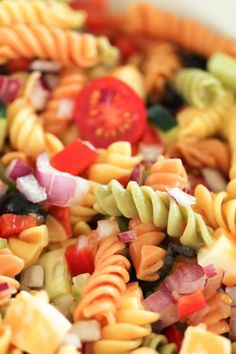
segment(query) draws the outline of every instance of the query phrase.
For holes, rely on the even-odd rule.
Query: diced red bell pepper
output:
[[[164,329],[162,332],[164,336],[166,336],[167,339],[169,343],[173,343],[177,345],[178,350],[180,350],[183,338],[183,334],[182,333],[176,326],[177,325],[173,325],[169,327]]]
[[[130,180],[130,175],[126,175],[128,176],[121,177],[118,181],[119,183],[125,187],[126,187],[128,183]]]
[[[17,58],[19,59],[10,60],[7,65],[7,67],[10,73],[18,72],[19,71],[23,71],[27,70],[29,66],[31,63],[31,59],[23,58]]]
[[[79,249],[77,245],[69,245],[65,251],[65,257],[69,271],[72,277],[76,276],[81,274],[88,273],[92,274],[94,270],[94,260],[91,252],[90,249],[86,248]]]
[[[178,309],[178,316],[180,320],[187,318],[187,317],[196,312],[202,309],[208,305],[205,299],[202,289],[200,289],[189,295],[184,295],[179,298],[177,307]]]
[[[65,230],[69,238],[72,237],[72,228],[70,223],[69,208],[65,207],[53,206],[50,208],[50,212],[53,217],[54,217],[61,223]]]
[[[0,218],[0,237],[5,238],[9,238],[10,236],[17,235],[24,230],[37,225],[37,220],[36,216],[30,215],[25,215],[7,214],[3,214]]]
[[[153,126],[149,124],[147,124],[143,135],[141,139],[141,142],[147,144],[162,144],[161,141],[161,139],[159,135]]]
[[[91,144],[83,142],[82,140],[76,139],[62,150],[51,158],[51,163],[53,167],[61,171],[69,173],[73,175],[78,175],[82,173],[94,162],[98,155],[97,151]]]

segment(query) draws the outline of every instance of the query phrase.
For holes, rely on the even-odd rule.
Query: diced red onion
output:
[[[143,180],[142,169],[140,164],[138,164],[133,170],[130,177],[130,181],[134,181],[138,183],[140,185],[144,184],[143,183]]]
[[[8,189],[8,185],[6,184],[0,179],[0,198],[6,194]]]
[[[207,300],[216,293],[216,292],[221,286],[224,275],[224,272],[221,270],[217,270],[217,275],[213,277],[207,279],[206,285],[204,289],[204,293],[206,300]]]
[[[124,231],[126,232],[119,233],[117,236],[118,240],[123,243],[128,243],[134,241],[137,237],[135,231]]]
[[[232,306],[235,307],[236,305],[236,286],[232,286],[234,287],[226,287],[225,291],[228,296],[232,299]]]
[[[169,326],[177,322],[178,320],[177,307],[177,303],[172,296],[168,289],[166,289],[163,285],[160,290],[157,291],[148,297],[144,300],[144,303],[148,309],[148,310],[159,313],[160,317],[161,324],[161,328],[164,328]]]
[[[211,278],[217,275],[217,271],[214,265],[212,264],[210,264],[208,265],[204,267],[203,267],[205,275],[206,273],[207,278]]]
[[[35,110],[40,111],[44,109],[50,93],[49,92],[44,86],[41,80],[37,80],[30,97],[31,101],[32,104],[35,109]]]
[[[20,81],[4,75],[0,75],[0,101],[5,103],[9,103],[13,101],[16,97],[18,93],[20,86]]]
[[[33,71],[37,71],[51,73],[58,73],[62,68],[62,64],[58,62],[54,61],[37,59],[32,62],[29,68],[29,69]]]
[[[48,201],[53,205],[62,206],[67,207],[80,202],[88,191],[89,187],[89,182],[83,178],[72,176],[71,174],[63,172],[57,170],[51,166],[47,154],[42,154],[37,158],[36,167],[36,176],[39,183],[45,188],[48,197]]]
[[[73,116],[74,106],[74,101],[73,99],[65,98],[63,99],[61,99],[58,106],[57,117],[61,119],[71,120]]]
[[[140,143],[139,147],[139,151],[143,157],[144,161],[149,162],[154,162],[157,160],[158,156],[162,155],[164,151],[164,147],[161,145],[156,144],[152,145],[153,144],[148,144]]]
[[[7,168],[6,171],[6,176],[14,180],[15,180],[19,177],[28,176],[26,175],[32,174],[33,170],[29,165],[20,160],[15,159],[11,161],[11,162]]]
[[[196,263],[190,264],[192,263],[186,263],[180,265],[176,271],[165,279],[163,283],[166,288],[171,292],[177,292],[177,294],[190,294],[199,289],[203,289],[206,283],[206,278],[202,267]]]
[[[42,76],[41,79],[42,84],[45,89],[50,91],[54,89],[57,86],[59,78],[58,79],[58,75],[52,74],[46,74]]]
[[[6,291],[6,290],[10,289],[10,288],[7,282],[3,282],[5,283],[1,283],[0,286],[0,292]]]
[[[196,198],[193,196],[183,191],[179,188],[175,187],[176,188],[166,188],[167,192],[171,198],[172,197],[175,200],[177,204],[183,205],[187,205],[190,206],[195,204],[196,202]]]
[[[210,168],[204,167],[206,168],[202,168],[201,172],[207,184],[207,185],[211,191],[216,193],[219,192],[226,190],[227,184],[227,183],[223,175],[217,170]]]
[[[40,185],[34,175],[31,174],[26,176],[17,178],[16,181],[16,186],[19,191],[30,201],[34,203],[38,203],[46,200],[47,199],[47,195],[44,187],[40,186]]]

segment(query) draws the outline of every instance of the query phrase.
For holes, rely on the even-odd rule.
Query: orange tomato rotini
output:
[[[142,223],[138,218],[133,218],[129,223],[129,229],[134,231],[137,237],[137,239],[132,242],[129,247],[129,254],[136,271],[136,275],[138,279],[148,281],[156,281],[159,277],[158,271],[162,266],[164,257],[167,252],[163,249],[157,246],[161,243],[165,236],[163,232],[159,231],[157,227],[150,223],[146,224]]]
[[[170,41],[181,46],[185,49],[199,54],[203,56],[207,57],[216,52],[222,51],[236,57],[236,43],[229,38],[212,31],[200,23],[188,18],[178,16],[173,13],[167,12],[145,3],[140,3],[128,7],[126,11],[119,15],[116,14],[110,17],[109,25],[110,29],[120,32],[135,36],[140,35],[150,38]]]
[[[115,316],[116,310],[122,295],[125,293],[126,288],[126,284],[129,280],[129,275],[128,271],[130,264],[127,258],[120,254],[126,246],[119,242],[116,236],[111,236],[101,241],[98,247],[95,257],[95,270],[89,279],[81,299],[74,311],[74,321],[77,321],[81,319],[88,319],[92,318],[97,320],[103,324],[110,324],[115,323]]]
[[[175,74],[175,73],[181,66],[181,59],[179,55],[176,46],[170,43],[166,42],[151,42],[144,48],[144,59],[141,66],[143,70],[144,75],[144,79],[146,94],[154,100],[156,101],[162,99],[165,91],[165,86],[166,82],[171,80]]]
[[[74,100],[80,90],[84,85],[86,81],[86,76],[80,68],[74,67],[63,70],[59,78],[58,84],[52,91],[48,101],[44,110],[40,117],[43,120],[46,131],[47,131],[56,135],[59,136],[67,130],[67,128],[71,122],[72,118],[72,111],[70,110],[67,112],[60,112],[60,105],[64,100],[68,100],[68,103],[73,107]]]
[[[81,67],[91,67],[99,63],[100,58],[98,50],[98,40],[91,34],[83,34],[73,31],[65,31],[59,28],[47,28],[46,26],[39,24],[29,25],[21,24],[17,24],[10,27],[4,27],[0,28],[0,63],[4,63],[11,59],[26,58],[38,58],[55,60],[66,66],[73,65]]]
[[[172,188],[177,187],[183,190],[187,185],[188,181],[188,177],[185,169],[182,163],[181,159],[173,158],[168,159],[163,157],[164,156],[159,156],[156,162],[152,165],[151,169],[150,174],[145,181],[145,185],[152,187],[155,190],[164,191],[168,188]]]
[[[228,145],[218,139],[210,138],[194,142],[177,142],[168,148],[165,154],[166,157],[177,157],[182,159],[190,166],[196,168],[200,168],[205,166],[212,168],[216,168],[223,172],[226,176],[230,166],[230,150]]]
[[[18,281],[14,279],[15,276],[21,272],[21,271],[24,267],[24,261],[20,258],[14,255],[8,248],[3,248],[5,249],[0,250],[0,284],[8,283],[9,289],[0,293],[0,307],[5,304],[7,303],[13,293],[15,293],[17,289],[19,289],[20,285]]]

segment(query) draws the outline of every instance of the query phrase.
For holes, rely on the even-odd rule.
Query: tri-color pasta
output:
[[[1,0],[0,5],[0,354],[197,354],[230,354],[235,351],[236,331],[235,293],[236,289],[236,143],[235,72],[236,43],[196,22],[145,4],[130,6],[121,13],[108,12],[105,0],[85,1]]]

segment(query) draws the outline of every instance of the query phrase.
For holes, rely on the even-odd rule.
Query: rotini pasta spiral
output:
[[[145,50],[145,56],[142,64],[142,68],[144,73],[144,78],[146,94],[154,100],[161,100],[165,91],[165,86],[166,82],[172,79],[175,73],[181,66],[181,60],[177,52],[177,48],[172,44],[163,42],[151,42]]]
[[[164,191],[168,188],[172,188],[177,187],[183,190],[187,185],[188,181],[188,177],[185,169],[182,163],[181,159],[172,159],[174,158],[167,159],[160,155],[157,160],[151,167],[150,174],[145,181],[145,185],[152,187],[155,190]]]
[[[100,59],[98,40],[91,34],[82,34],[71,31],[65,31],[59,28],[48,28],[40,24],[29,25],[17,24],[10,27],[4,27],[0,28],[0,63],[4,63],[11,59],[17,59],[22,57],[29,58],[38,58],[55,60],[66,66],[73,65],[81,67],[91,67],[99,63]]]
[[[81,299],[74,311],[74,320],[93,318],[104,324],[113,324],[115,321],[115,315],[118,303],[121,297],[124,293],[126,289],[126,284],[129,280],[129,275],[128,271],[130,264],[127,258],[119,253],[125,248],[125,245],[119,242],[116,236],[111,236],[101,241],[98,247],[95,257],[95,270],[89,279]]]
[[[178,157],[184,160],[190,167],[199,168],[204,166],[218,169],[226,175],[227,175],[230,165],[230,150],[227,144],[217,139],[211,138],[190,143],[181,141],[177,142],[168,148],[165,154],[166,157]]]
[[[13,160],[19,160],[27,164],[31,163],[30,162],[30,160],[23,152],[17,151],[9,151],[2,156],[1,161],[5,166],[9,165]]]
[[[53,154],[60,151],[63,147],[62,143],[56,137],[49,133],[45,133],[41,123],[38,117],[33,110],[32,106],[28,102],[25,98],[16,100],[8,106],[8,120],[9,136],[12,147],[20,151],[33,158],[35,158],[44,151],[48,151],[49,153]]]
[[[67,4],[58,2],[46,2],[39,0],[30,0],[32,1],[24,0],[19,1],[17,0],[4,0],[0,2],[0,26],[9,26],[13,25],[17,23],[32,24],[39,23],[49,27],[55,26],[56,27],[67,29],[79,28],[84,24],[85,20],[85,13],[82,11],[75,11],[70,8]]]
[[[137,218],[133,218],[129,223],[129,229],[134,231],[137,237],[137,239],[132,242],[129,247],[129,254],[136,271],[136,277],[141,280],[150,281],[156,281],[159,277],[158,270],[162,267],[163,263],[163,259],[166,253],[164,249],[157,247],[165,237],[164,233],[160,232],[157,227],[152,224],[144,224]]]
[[[166,192],[154,191],[151,187],[145,186],[140,187],[136,182],[129,182],[126,189],[118,182],[114,180],[107,186],[100,186],[96,191],[96,202],[94,206],[96,210],[102,214],[114,216],[124,215],[125,217],[130,218],[138,216],[143,223],[152,223],[157,227],[167,230],[168,235],[172,237],[179,237],[182,244],[195,248],[199,248],[205,244],[212,244],[212,239],[211,232],[206,225],[201,215],[194,212],[190,206],[177,205],[175,201],[170,198]]]
[[[150,324],[156,321],[159,317],[158,313],[151,312],[144,309],[141,303],[140,298],[137,296],[131,294],[123,297],[116,313],[116,318],[117,322],[103,327],[102,332],[102,339],[95,343],[93,349],[94,354],[112,354],[118,353],[122,354],[132,352],[132,350],[140,346],[142,339],[151,333],[151,329]]]
[[[172,343],[168,343],[167,338],[163,335],[152,333],[151,333],[144,339],[143,346],[145,347],[149,347],[158,351],[158,353],[163,354],[176,354],[177,352],[177,348],[176,344]]]
[[[81,222],[87,222],[91,220],[97,213],[97,212],[93,207],[93,205],[96,199],[95,196],[95,189],[100,185],[98,184],[90,181],[89,186],[89,190],[82,201],[81,201],[80,205],[75,205],[71,207],[70,208],[70,221],[74,230],[78,232],[78,228],[80,224],[81,227]]]
[[[36,263],[43,249],[47,246],[48,242],[48,231],[46,225],[41,225],[39,226],[32,227],[23,231],[16,237],[9,237],[9,247],[12,252],[17,256],[24,260],[26,268]]]
[[[183,17],[179,17],[172,13],[166,12],[160,9],[145,3],[140,3],[128,7],[127,10],[120,15],[115,14],[110,17],[109,26],[110,29],[114,28],[117,32],[121,32],[135,36],[142,35],[146,38],[150,38],[171,41],[181,46],[188,51],[197,53],[205,57],[207,57],[216,52],[224,52],[236,57],[236,43],[232,40],[222,35],[213,32],[198,22]]]
[[[13,278],[18,274],[19,274],[24,267],[24,261],[16,255],[15,255],[7,248],[5,248],[0,250],[0,284],[2,284],[7,283],[9,288],[9,289],[0,293],[0,307],[6,303],[8,301],[12,294],[16,292],[16,291],[20,286],[19,282]]]
[[[174,79],[174,84],[177,90],[184,98],[187,102],[197,108],[202,109],[208,108],[211,104],[223,94],[223,88],[221,82],[216,78],[209,73],[205,71],[198,69],[180,69],[177,73]]]
[[[188,107],[184,109],[177,114],[177,119],[180,127],[179,134],[179,139],[203,139],[211,136],[215,134],[220,128],[222,124],[222,120],[227,116],[227,113],[233,104],[233,97],[231,93],[226,92],[216,100],[212,106],[204,110],[200,110],[193,107]]]
[[[201,323],[204,323],[209,331],[213,332],[219,335],[229,332],[230,328],[226,320],[230,317],[231,311],[231,304],[232,300],[224,293],[216,293],[208,302],[208,307],[203,315],[195,313],[189,321],[189,325],[197,325]]]
[[[12,354],[10,353],[9,352],[10,343],[11,337],[11,327],[3,324],[1,322],[1,318],[0,320],[0,353],[3,354]]]
[[[230,146],[232,159],[231,157],[231,166],[229,174],[230,178],[232,179],[236,178],[236,140],[235,142],[236,127],[235,122],[236,124],[236,105],[234,105],[228,114],[225,116],[220,128],[220,132],[223,137],[227,140]]]
[[[73,66],[72,68],[68,68],[62,71],[57,85],[51,94],[44,110],[40,117],[43,120],[46,131],[54,134],[59,136],[66,131],[66,129],[71,122],[72,117],[71,114],[73,112],[64,112],[60,113],[60,103],[65,99],[71,100],[73,105],[73,100],[86,82],[86,77],[82,70]]]
[[[208,225],[215,229],[221,227],[229,231],[234,235],[236,235],[236,225],[235,221],[236,213],[236,200],[232,200],[226,201],[227,197],[227,192],[211,193],[204,185],[198,185],[195,190],[195,194],[198,211],[202,214]]]
[[[88,172],[88,178],[93,181],[103,184],[109,183],[113,179],[119,179],[125,176],[129,176],[136,165],[140,163],[141,159],[141,156],[132,156],[131,145],[129,142],[124,142],[116,142],[110,145],[106,150],[100,148],[100,154],[97,159],[95,163],[91,166]]]

